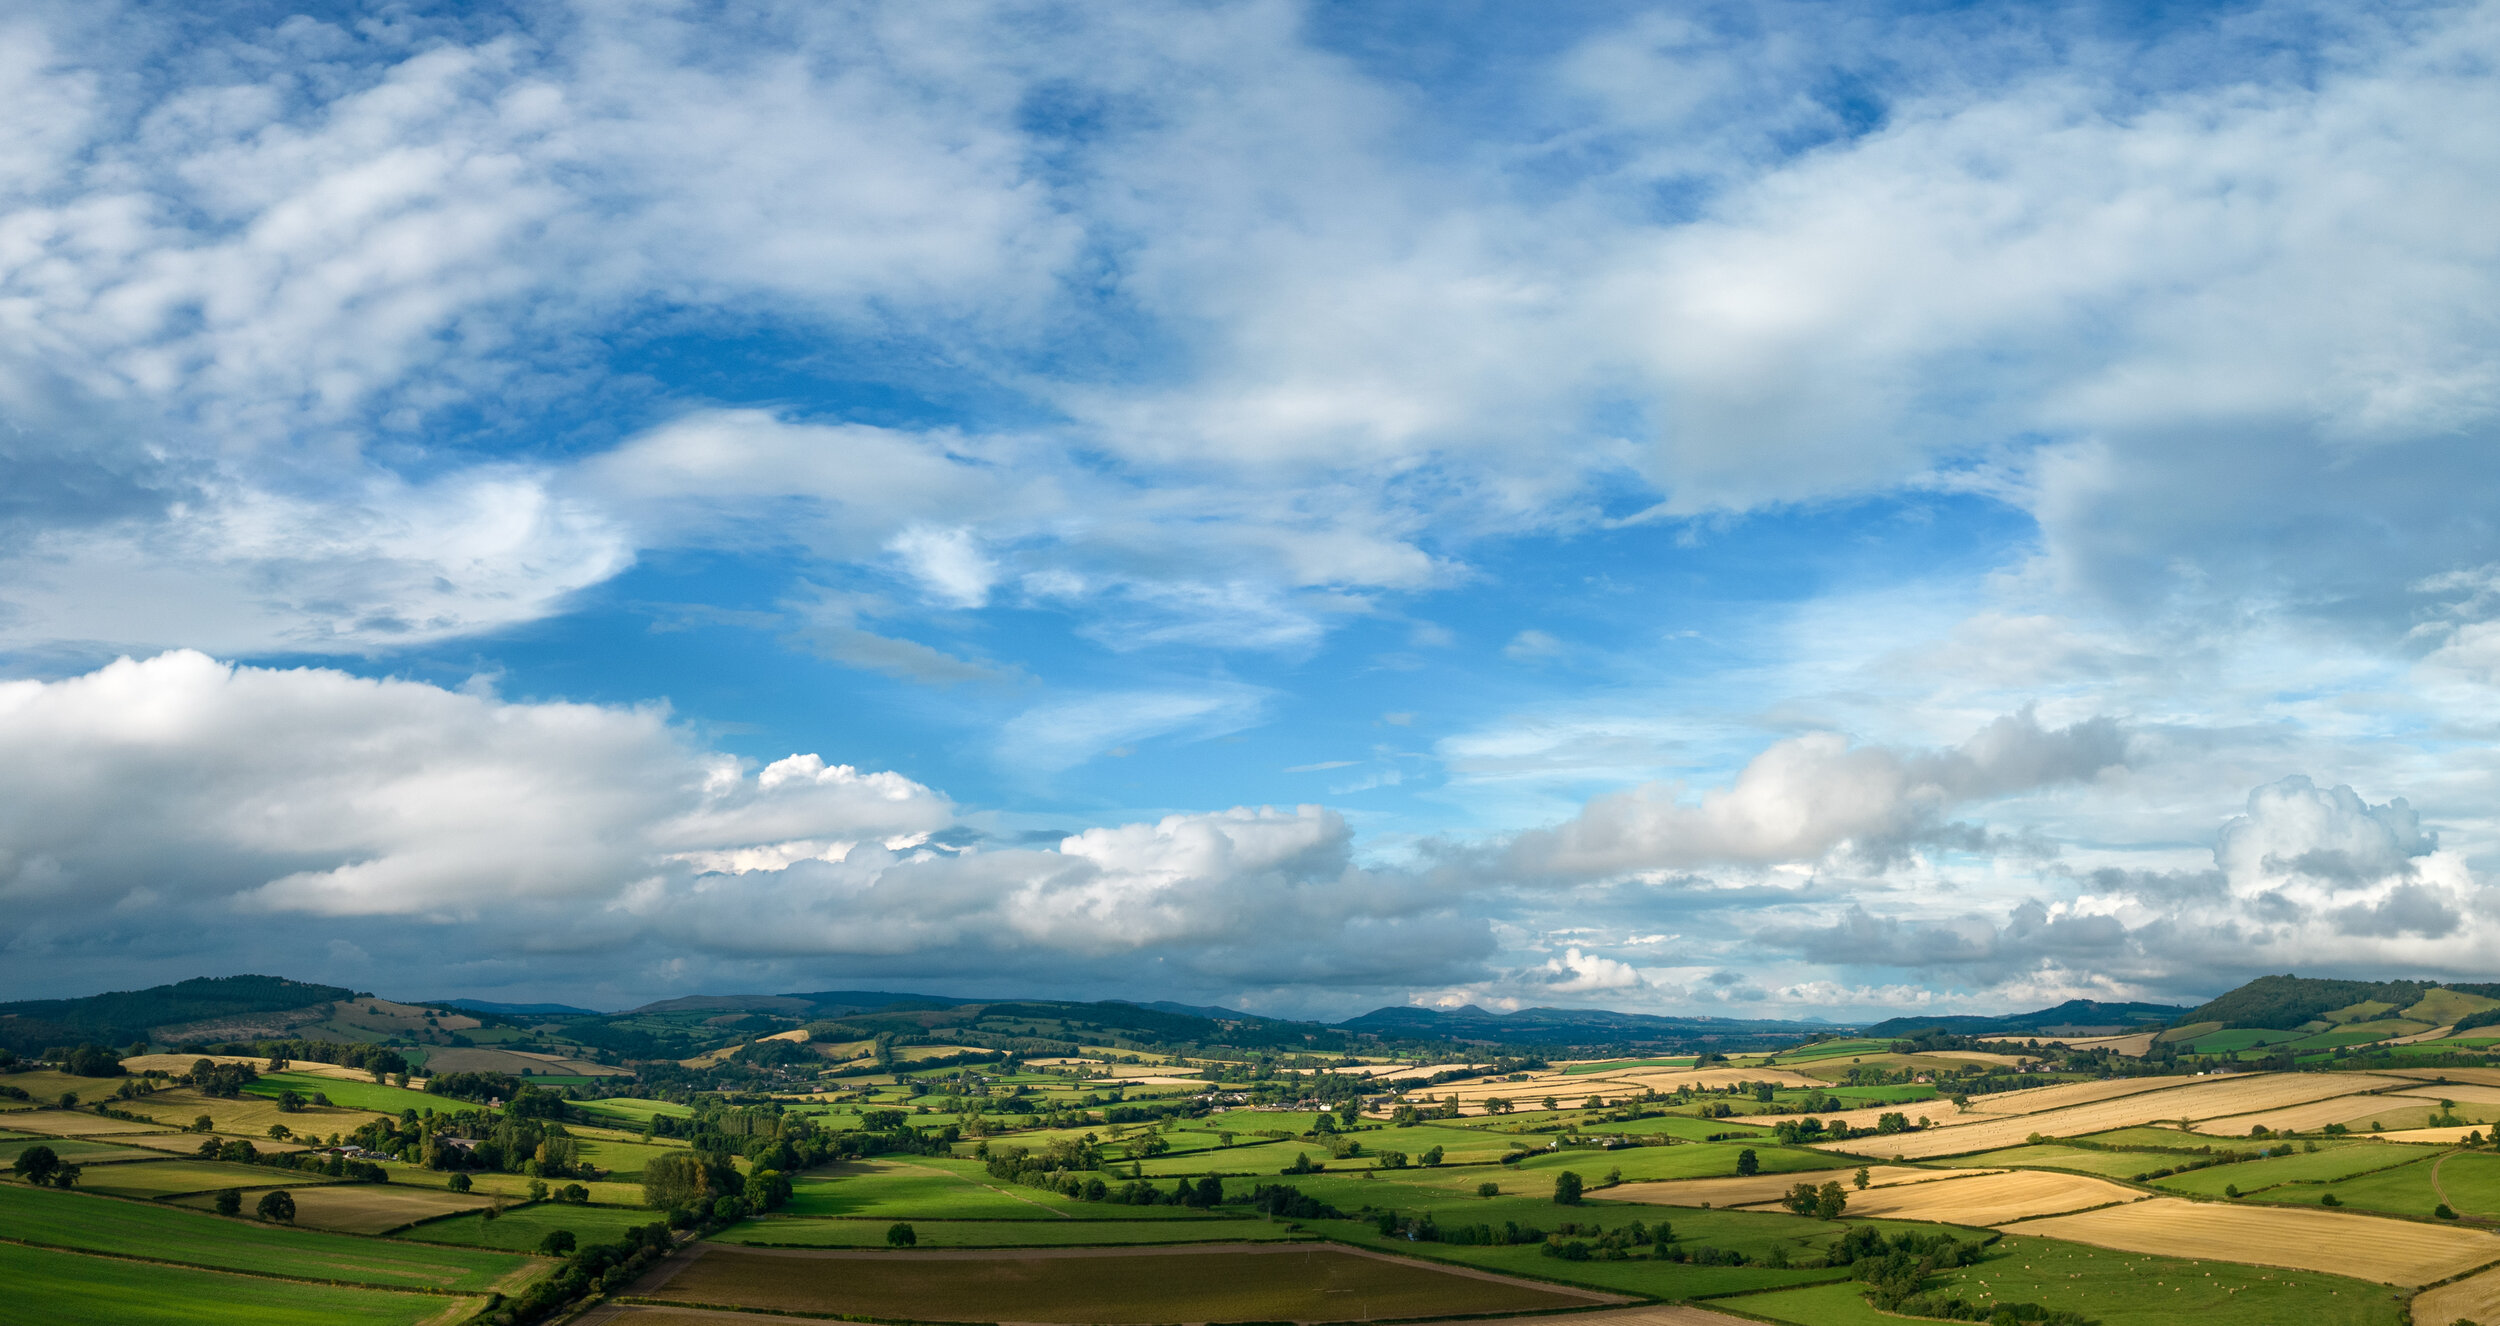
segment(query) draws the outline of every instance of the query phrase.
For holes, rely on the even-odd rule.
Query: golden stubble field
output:
[[[1817,1144],[1821,1150],[1912,1160],[1967,1154],[2020,1144],[2034,1132],[2053,1137],[2074,1137],[2126,1127],[2182,1119],[2218,1118],[2289,1107],[2324,1098],[2408,1083],[2365,1075],[2286,1074],[2267,1073],[2191,1079],[2183,1084],[2099,1101],[2008,1116],[1989,1115],[1908,1134]]]
[[[301,1227],[359,1234],[374,1235],[434,1217],[476,1210],[489,1204],[486,1200],[443,1190],[396,1185],[344,1184],[332,1187],[286,1187],[298,1207],[294,1223]],[[246,1189],[242,1209],[253,1211],[261,1194],[269,1189]],[[181,1205],[207,1206],[212,1198],[204,1196],[182,1200]]]
[[[2064,1239],[2127,1251],[2301,1269],[2408,1287],[2443,1279],[2500,1260],[2500,1236],[2481,1230],[2294,1207],[2254,1206],[2158,1198],[2137,1203],[2022,1222],[2008,1232]]]
[[[2500,1267],[2455,1282],[2423,1291],[2412,1303],[2413,1320],[2428,1326],[2444,1326],[2457,1321],[2486,1322],[2500,1321]]]
[[[1851,1208],[1854,1212],[1861,1195],[1853,1185],[1851,1169],[1837,1169],[1740,1177],[1632,1182],[1601,1190],[1604,1200],[1687,1207],[1724,1207],[1776,1201],[1799,1182],[1841,1181],[1851,1192]],[[1870,1187],[1928,1183],[1993,1172],[1988,1170],[1879,1165],[1869,1167]]]
[[[1850,1196],[1847,1215],[1979,1225],[1994,1225],[2105,1205],[2139,1201],[2147,1196],[2140,1190],[2088,1175],[2046,1171],[2014,1171],[1926,1183],[1874,1188]]]

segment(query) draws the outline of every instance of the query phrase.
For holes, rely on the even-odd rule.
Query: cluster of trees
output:
[[[267,1057],[272,1061],[270,1071],[280,1071],[288,1060],[302,1060],[343,1066],[369,1073],[377,1084],[392,1079],[405,1086],[412,1066],[402,1053],[381,1045],[361,1042],[340,1042],[298,1039],[254,1042],[248,1052]]]
[[[1926,1282],[1938,1271],[1977,1264],[1983,1252],[1981,1245],[1964,1243],[1949,1234],[1896,1233],[1888,1241],[1878,1229],[1857,1226],[1836,1243],[1828,1258],[1832,1265],[1850,1265],[1853,1279],[1867,1285],[1867,1300],[1879,1310],[1900,1315],[1958,1321],[2002,1323],[2006,1326],[2098,1326],[2096,1320],[2071,1311],[2051,1308],[2035,1303],[1990,1301],[1974,1303],[1955,1295],[1925,1290]]]
[[[222,1063],[206,1058],[194,1060],[189,1072],[182,1080],[207,1096],[231,1099],[239,1097],[245,1086],[258,1080],[259,1071],[247,1063]]]
[[[647,1162],[642,1177],[646,1205],[671,1212],[673,1222],[684,1224],[706,1218],[726,1222],[781,1208],[790,1198],[793,1188],[784,1170],[760,1165],[742,1177],[726,1151],[690,1148],[672,1151]]]
[[[1637,1220],[1609,1232],[1601,1226],[1566,1223],[1545,1239],[1542,1255],[1573,1261],[1600,1260],[1619,1261],[1641,1257],[1639,1249],[1648,1248],[1657,1256],[1676,1241],[1670,1224],[1663,1221],[1654,1229]]]
[[[1335,1207],[1310,1197],[1291,1185],[1277,1184],[1263,1184],[1254,1186],[1247,1203],[1257,1212],[1273,1217],[1296,1220],[1309,1219],[1342,1219],[1345,1215]]]
[[[1829,1220],[1838,1218],[1847,1207],[1848,1193],[1838,1181],[1829,1181],[1819,1186],[1809,1182],[1796,1183],[1781,1199],[1781,1205],[1799,1215]],[[1860,1177],[1862,1183],[1866,1172],[1861,1168]]]

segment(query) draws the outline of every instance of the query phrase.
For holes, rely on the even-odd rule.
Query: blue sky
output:
[[[855,986],[1183,999],[1325,1016],[1407,1001],[1835,1017],[2201,995],[2263,970],[2492,976],[2494,527],[2500,9],[2479,5],[674,5],[619,2],[509,6],[21,6],[0,49],[0,416],[0,985],[19,995],[256,969],[441,995],[626,1003],[682,992]]]

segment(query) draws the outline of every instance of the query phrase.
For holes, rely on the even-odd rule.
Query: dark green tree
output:
[[[214,1208],[218,1214],[229,1216],[238,1215],[242,1202],[240,1190],[229,1188],[217,1192],[214,1198]]]
[[[57,1154],[50,1146],[38,1144],[21,1151],[12,1163],[12,1173],[37,1186],[49,1184],[62,1165]]]
[[[540,1241],[538,1251],[547,1255],[559,1256],[571,1253],[577,1245],[576,1237],[570,1230],[555,1229],[547,1232]]]
[[[910,1224],[898,1222],[890,1226],[886,1233],[886,1242],[893,1247],[915,1247],[917,1240],[916,1232]]]
[[[1739,1176],[1752,1176],[1759,1173],[1759,1158],[1753,1149],[1748,1148],[1740,1151],[1736,1161],[1736,1171]]]
[[[1577,1205],[1581,1203],[1584,1186],[1582,1178],[1574,1172],[1565,1170],[1556,1176],[1553,1199],[1559,1205]]]
[[[261,1220],[280,1223],[292,1223],[296,1214],[296,1205],[290,1194],[284,1189],[275,1189],[263,1195],[255,1208]]]

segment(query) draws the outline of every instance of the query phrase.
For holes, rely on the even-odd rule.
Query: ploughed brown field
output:
[[[1053,1254],[945,1251],[827,1253],[711,1248],[689,1261],[657,1272],[634,1290],[636,1296],[684,1303],[907,1320],[1126,1323],[1262,1321],[1348,1321],[1548,1310],[1623,1301],[1611,1296],[1329,1248],[1253,1246],[1165,1252],[1066,1250]]]

